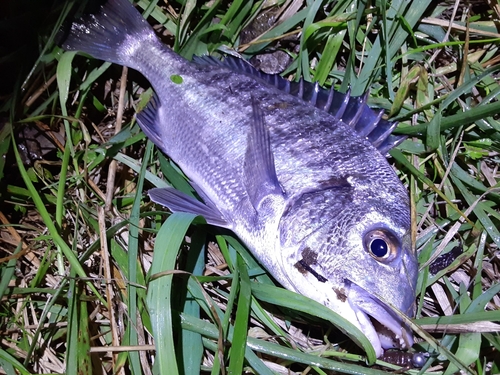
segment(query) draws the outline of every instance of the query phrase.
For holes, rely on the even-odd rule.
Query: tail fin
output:
[[[139,44],[146,39],[156,39],[156,35],[151,27],[141,15],[128,0],[108,0],[105,4],[101,6],[97,12],[93,14],[88,14],[72,24],[70,29],[66,38],[61,44],[62,48],[69,51],[81,51],[89,54],[98,59],[120,64],[125,65],[129,62],[128,57]]]

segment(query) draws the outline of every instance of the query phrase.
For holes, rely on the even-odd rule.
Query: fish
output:
[[[68,29],[61,47],[68,51],[81,51],[95,58],[129,67],[143,74],[150,81],[155,93],[146,107],[136,115],[137,122],[148,138],[180,167],[189,179],[200,200],[171,188],[155,188],[148,191],[151,200],[176,212],[188,212],[205,217],[207,223],[231,230],[245,244],[255,257],[283,287],[317,301],[343,317],[363,332],[380,358],[388,348],[407,349],[413,345],[413,333],[392,307],[412,318],[415,312],[415,293],[418,265],[410,230],[411,222],[408,192],[385,157],[389,149],[402,140],[390,134],[395,124],[381,118],[383,113],[372,110],[366,103],[367,95],[355,97],[302,81],[291,82],[279,76],[272,76],[258,71],[241,59],[227,57],[224,61],[208,56],[186,60],[160,41],[153,29],[128,0],[108,0],[99,10],[74,21]]]

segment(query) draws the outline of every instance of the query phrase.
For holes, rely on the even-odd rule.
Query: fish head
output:
[[[401,317],[391,306],[412,318],[415,312],[415,291],[418,267],[416,255],[412,245],[408,197],[402,187],[388,193],[381,190],[374,192],[357,194],[351,184],[303,194],[288,204],[280,223],[280,240],[281,268],[286,280],[280,280],[286,287],[320,302],[351,322],[366,335],[379,357],[385,349],[394,348],[403,349],[413,346],[413,339],[411,332]]]

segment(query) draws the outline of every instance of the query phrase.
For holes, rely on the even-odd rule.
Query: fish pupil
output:
[[[388,251],[388,247],[387,243],[383,240],[378,238],[373,240],[370,245],[370,249],[373,255],[377,257],[383,257],[387,255]]]

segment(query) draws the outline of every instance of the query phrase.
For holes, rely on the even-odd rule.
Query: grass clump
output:
[[[213,2],[164,2],[141,0],[136,4],[165,41],[183,56],[234,53],[292,80],[300,77],[358,95],[370,89],[372,105],[384,108],[399,124],[396,132],[409,137],[390,154],[401,179],[409,189],[415,220],[414,230],[421,269],[418,283],[417,318],[411,322],[419,340],[415,349],[430,353],[422,371],[381,362],[368,368],[364,353],[350,343],[356,332],[343,335],[328,322],[336,319],[304,298],[275,287],[269,276],[233,236],[204,226],[200,218],[161,211],[145,198],[144,191],[150,187],[171,185],[189,194],[193,191],[179,169],[144,139],[132,116],[152,95],[144,78],[130,70],[59,50],[54,40],[63,21],[80,6],[74,1],[47,1],[45,6],[23,7],[31,1],[5,2],[6,17],[0,21],[4,30],[15,25],[34,25],[21,43],[5,39],[4,74],[0,120],[0,310],[0,373],[183,373],[352,373],[377,374],[397,369],[401,372],[435,374],[491,374],[500,373],[499,299],[499,141],[498,104],[499,36],[495,24],[499,20],[498,7],[479,1],[471,5],[399,0],[370,3],[347,1]]]

